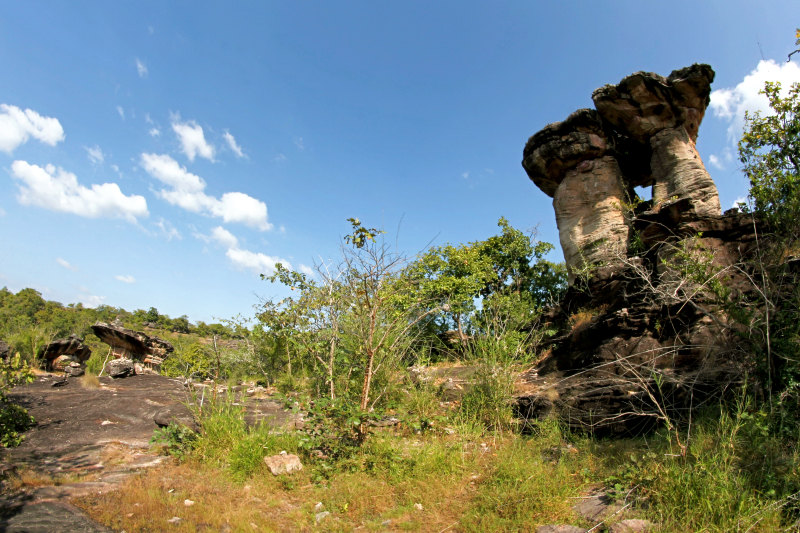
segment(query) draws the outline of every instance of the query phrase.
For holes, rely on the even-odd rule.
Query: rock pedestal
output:
[[[575,112],[564,121],[548,125],[529,139],[523,153],[523,166],[531,180],[546,194],[552,197],[565,261],[571,276],[587,267],[617,263],[627,253],[635,186],[653,186],[653,203],[657,209],[666,204],[683,201],[687,218],[720,215],[720,207],[717,190],[704,166],[695,146],[698,130],[708,104],[714,72],[708,65],[694,65],[674,72],[666,77],[651,73],[639,72],[625,78],[616,85],[608,85],[598,89],[592,95],[596,110],[584,109]]]
[[[531,180],[552,199],[565,259],[572,281],[578,269],[587,274],[579,288],[572,283],[561,304],[548,315],[549,326],[560,333],[550,343],[548,355],[518,383],[516,409],[521,419],[557,414],[571,426],[596,431],[624,432],[646,429],[667,416],[679,416],[739,378],[732,327],[727,326],[717,298],[707,285],[687,277],[683,264],[717,273],[734,295],[752,291],[752,277],[731,266],[747,258],[754,248],[753,219],[748,215],[733,213],[721,215],[717,190],[695,147],[699,127],[707,106],[714,72],[708,65],[696,65],[662,76],[641,71],[595,91],[592,96],[596,110],[578,110],[564,121],[546,126],[528,140],[523,153],[523,166]],[[634,191],[635,186],[653,186],[653,199],[636,206]]]

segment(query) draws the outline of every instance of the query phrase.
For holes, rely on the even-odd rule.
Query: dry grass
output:
[[[328,480],[315,479],[315,465],[307,464],[305,469],[290,476],[275,478],[263,468],[243,482],[236,482],[226,469],[190,460],[182,464],[171,462],[129,479],[115,492],[84,497],[75,502],[94,518],[115,529],[129,532],[162,530],[179,531],[351,531],[358,528],[370,531],[402,531],[485,530],[509,525],[507,517],[492,512],[487,506],[507,490],[527,491],[524,496],[540,503],[536,508],[539,514],[525,519],[532,528],[551,519],[564,518],[569,495],[580,490],[581,482],[566,475],[564,468],[542,462],[538,446],[529,447],[517,437],[488,438],[477,434],[422,437],[375,436],[375,440],[353,466],[333,473]],[[319,523],[315,519],[318,501],[331,514]],[[525,513],[531,505],[523,500],[519,514]],[[182,519],[179,524],[168,523],[175,516]],[[194,501],[194,505],[186,506],[184,500]]]
[[[90,389],[95,389],[101,387],[101,383],[98,376],[91,374],[85,374],[77,379],[83,388]]]

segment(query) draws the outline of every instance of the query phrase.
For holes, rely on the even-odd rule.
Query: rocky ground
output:
[[[61,375],[44,374],[33,383],[16,389],[10,395],[12,400],[28,409],[38,423],[27,434],[21,446],[5,451],[0,469],[25,478],[24,489],[14,490],[5,487],[0,500],[0,531],[18,532],[83,531],[108,531],[69,503],[71,498],[89,493],[113,490],[120,481],[133,473],[162,462],[165,458],[152,451],[149,442],[157,426],[153,419],[166,422],[173,418],[191,423],[190,402],[208,401],[214,395],[212,387],[200,384],[188,385],[183,381],[156,375],[137,375],[121,379],[99,378],[99,383],[72,377],[63,384]],[[278,425],[294,422],[293,415],[262,391],[239,387],[241,396],[247,396],[247,419],[251,422],[262,420]]]

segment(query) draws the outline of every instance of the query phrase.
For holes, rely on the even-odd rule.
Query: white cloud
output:
[[[99,146],[95,145],[94,147],[84,147],[87,152],[87,155],[91,163],[96,165],[104,163],[104,155],[102,151]]]
[[[0,150],[11,154],[17,147],[26,142],[32,137],[46,144],[53,146],[64,140],[65,136],[63,128],[58,119],[51,117],[45,117],[30,109],[22,110],[15,106],[0,103]]]
[[[154,124],[154,122],[151,117],[149,113],[150,112],[146,113],[145,114],[145,122],[148,124]]]
[[[265,203],[241,192],[229,192],[223,194],[220,200],[214,203],[211,210],[214,215],[219,216],[226,222],[238,222],[258,229],[263,231],[271,229],[272,225],[267,220],[267,207]]]
[[[294,139],[294,143],[296,147],[299,151],[303,151],[305,148],[304,141],[303,137],[295,137]]]
[[[749,201],[747,197],[743,196],[740,196],[733,201],[731,205],[731,208],[738,208],[740,203],[742,204],[749,205]]]
[[[53,211],[69,213],[90,218],[106,217],[111,218],[122,218],[134,223],[138,217],[147,217],[148,213],[145,197],[137,195],[125,196],[116,183],[93,184],[88,188],[78,183],[76,175],[49,164],[43,168],[17,159],[11,166],[12,176],[20,181],[18,199],[21,204],[38,206]]]
[[[199,156],[214,162],[215,148],[205,140],[203,128],[192,120],[184,122],[180,122],[180,116],[174,115],[172,123],[172,128],[178,137],[184,153],[190,161],[194,161],[195,157]]]
[[[202,178],[188,171],[170,156],[144,153],[141,157],[142,167],[152,176],[171,188],[159,191],[161,197],[172,204],[193,212],[221,218],[226,222],[242,223],[263,231],[268,230],[273,226],[268,221],[267,207],[265,203],[241,192],[225,192],[220,199],[207,195],[205,191],[206,183]]]
[[[159,129],[155,127],[153,127],[148,132],[151,137],[156,137],[160,136],[161,133]]]
[[[136,58],[135,62],[137,71],[140,78],[145,78],[148,74],[148,70],[146,65],[138,58]]]
[[[312,277],[315,275],[315,271],[310,267],[306,265],[300,263],[299,267],[299,271],[304,274],[305,274],[310,277]]]
[[[124,283],[131,284],[135,283],[135,278],[131,275],[117,275],[116,274],[115,279]]]
[[[792,83],[800,83],[800,66],[794,62],[785,62],[779,64],[772,60],[761,60],[753,71],[746,75],[742,81],[733,88],[725,88],[712,91],[711,95],[710,108],[715,116],[730,124],[727,131],[729,140],[733,146],[737,143],[743,132],[745,111],[751,113],[757,112],[766,113],[770,111],[766,96],[760,93],[764,88],[765,82],[769,81],[781,83],[784,96]]]
[[[64,259],[60,257],[56,259],[57,264],[68,270],[77,271],[77,268]]]
[[[237,143],[234,137],[230,132],[226,130],[223,135],[227,143],[231,150],[235,153],[237,157],[241,158],[244,157],[244,154],[241,147]]]
[[[101,296],[89,294],[88,288],[82,287],[80,290],[84,292],[78,298],[80,302],[85,306],[91,308],[95,308],[103,304],[106,298],[105,296]]]
[[[182,240],[182,236],[178,230],[171,224],[167,221],[162,218],[155,224],[159,229],[168,242],[174,239]]]
[[[120,106],[116,106],[116,109],[120,117],[124,120],[125,118],[125,113],[124,109]]]
[[[277,155],[273,157],[273,161],[276,162],[283,162],[287,160],[287,156],[286,155],[282,153],[278,153]]]
[[[212,241],[226,248],[226,256],[236,267],[253,271],[254,273],[259,274],[265,273],[270,274],[274,272],[276,263],[281,263],[287,268],[292,269],[291,264],[287,261],[279,257],[267,255],[263,253],[240,248],[239,241],[237,237],[221,226],[214,227],[209,236],[196,233],[194,236],[206,242]]]
[[[210,238],[227,248],[238,248],[238,239],[231,233],[222,227],[218,226],[213,229]]]
[[[0,208],[0,217],[2,217],[6,215],[7,214],[5,210],[1,207]]]
[[[270,256],[265,254],[237,248],[229,248],[225,254],[237,267],[248,269],[258,274],[264,273],[269,274],[274,273],[276,264],[280,263],[288,269],[292,268],[289,262],[278,257]]]
[[[723,170],[724,170],[724,166],[721,161],[719,157],[713,154],[709,156],[709,161],[711,165],[718,169]]]

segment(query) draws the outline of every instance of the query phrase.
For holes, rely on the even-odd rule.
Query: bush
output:
[[[33,426],[35,422],[25,409],[10,402],[6,397],[6,393],[15,386],[33,381],[33,375],[28,365],[21,361],[20,355],[18,353],[8,361],[0,360],[0,444],[4,447],[11,447],[18,446],[24,437],[20,434]]]

